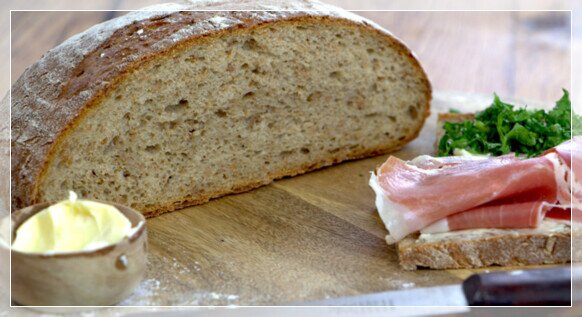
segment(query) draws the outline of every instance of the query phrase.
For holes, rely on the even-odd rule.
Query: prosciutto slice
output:
[[[560,157],[567,167],[565,174],[564,181],[559,192],[562,208],[554,208],[548,214],[548,216],[562,219],[569,218],[570,212],[573,221],[582,222],[582,184],[580,180],[582,173],[582,136],[575,136],[569,141],[563,143],[558,146],[547,151],[546,153],[557,153]]]
[[[579,209],[580,198],[571,201],[570,183],[575,179],[576,171],[572,166],[581,165],[581,157],[570,154],[581,149],[582,138],[576,138],[536,158],[522,159],[509,155],[498,157],[454,157],[436,158],[428,156],[421,156],[408,163],[392,156],[371,176],[370,185],[376,193],[376,204],[381,217],[389,232],[387,242],[397,242],[414,231],[437,232],[473,228],[525,228],[538,226],[548,211],[552,214],[560,213],[562,219],[571,206],[574,214]],[[579,184],[574,180],[572,188],[576,189]]]
[[[421,233],[431,233],[448,232],[452,230],[456,230],[478,228],[534,228],[540,225],[546,211],[552,206],[543,201],[533,201],[531,202],[525,202],[510,204],[488,205],[457,213],[437,221],[421,230]]]

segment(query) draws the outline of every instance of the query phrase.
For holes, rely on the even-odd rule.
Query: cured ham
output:
[[[582,136],[575,136],[570,140],[563,143],[556,147],[545,152],[547,153],[557,153],[565,164],[566,169],[563,183],[559,194],[561,206],[553,209],[546,215],[548,217],[562,219],[570,219],[577,222],[582,222],[582,184],[580,180],[582,173]]]
[[[532,202],[524,202],[511,204],[489,205],[479,207],[466,211],[454,214],[443,219],[437,221],[421,230],[421,233],[432,233],[447,232],[452,230],[456,230],[478,228],[533,228],[538,227],[543,219],[545,211],[551,208],[551,205],[543,201],[534,201]]]
[[[397,242],[412,232],[436,232],[474,228],[525,228],[538,226],[549,210],[551,215],[559,214],[562,219],[572,205],[574,214],[580,205],[575,205],[580,199],[570,200],[570,182],[575,179],[572,165],[579,164],[582,157],[568,154],[580,150],[582,138],[576,138],[569,142],[561,145],[539,157],[523,159],[510,155],[498,157],[454,157],[436,158],[428,156],[421,156],[408,163],[392,156],[371,176],[370,185],[376,193],[376,203],[379,213],[389,232],[387,242]],[[574,181],[573,189],[580,185]]]
[[[555,152],[562,158],[568,167],[572,169],[574,174],[578,175],[582,175],[582,136],[575,136],[570,140],[565,142],[545,152],[544,154]]]

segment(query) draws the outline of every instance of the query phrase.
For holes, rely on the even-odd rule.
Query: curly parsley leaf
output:
[[[530,110],[523,108],[515,109],[513,105],[503,102],[495,93],[493,103],[483,111],[477,113],[474,121],[468,121],[457,123],[448,122],[444,124],[445,133],[439,143],[438,152],[439,156],[453,155],[454,149],[463,149],[474,154],[491,154],[496,156],[514,152],[518,155],[534,156],[571,138],[571,104],[568,91],[563,89],[564,94],[551,111],[547,112],[543,110]],[[582,132],[582,126],[578,123],[576,132]],[[574,119],[582,121],[579,116]]]

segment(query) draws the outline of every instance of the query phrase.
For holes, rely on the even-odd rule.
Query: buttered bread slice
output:
[[[255,188],[282,177],[295,175],[340,162],[394,151],[416,137],[429,111],[431,87],[422,67],[404,44],[372,22],[337,8],[310,1],[278,1],[257,7],[245,2],[236,4],[269,11],[186,11],[200,9],[226,9],[222,6],[167,5],[154,7],[97,25],[49,51],[23,74],[12,87],[12,187],[13,209],[39,202],[61,200],[70,189],[84,197],[127,204],[151,216],[186,206],[203,203],[212,198]]]

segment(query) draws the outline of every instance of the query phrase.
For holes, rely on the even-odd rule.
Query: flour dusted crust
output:
[[[202,43],[225,32],[233,33],[270,23],[281,22],[300,23],[316,20],[322,23],[334,23],[348,25],[384,35],[389,45],[398,49],[414,66],[419,77],[423,77],[427,88],[425,113],[419,114],[423,121],[428,114],[430,95],[430,85],[421,67],[410,51],[396,38],[370,21],[331,6],[312,1],[270,1],[257,4],[253,1],[232,2],[216,1],[212,2],[197,2],[191,5],[169,4],[151,7],[99,24],[80,34],[75,36],[48,52],[37,62],[27,69],[12,87],[12,210],[40,202],[39,187],[57,145],[93,105],[97,105],[112,88],[126,76],[153,58],[171,53],[193,43]],[[248,190],[268,183],[277,178],[298,174],[348,159],[360,158],[395,150],[418,135],[421,125],[397,143],[376,148],[358,149],[347,155],[336,156],[332,155],[325,160],[305,165],[298,169],[283,170],[264,179],[251,180],[227,191],[218,191],[195,197],[188,197],[161,205],[142,207],[143,211],[150,216],[185,206],[201,203],[224,194]],[[264,10],[268,11],[211,12],[193,12],[184,10],[227,10],[231,9]]]

